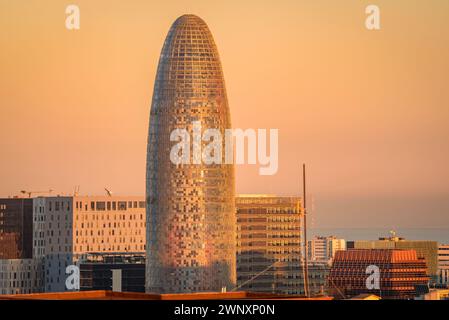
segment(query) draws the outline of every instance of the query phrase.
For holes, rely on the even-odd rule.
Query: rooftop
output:
[[[331,300],[334,298],[325,296],[310,298],[306,298],[303,296],[248,292],[244,291],[223,293],[215,292],[176,294],[156,294],[146,293],[120,292],[106,291],[101,290],[97,291],[86,291],[72,292],[50,293],[19,294],[15,295],[0,295],[0,300],[227,300],[227,299],[231,300],[235,299],[239,300],[250,299],[254,300],[261,299],[302,300]]]

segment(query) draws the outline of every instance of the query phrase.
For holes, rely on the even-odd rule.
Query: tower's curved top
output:
[[[226,99],[226,93],[224,80],[218,51],[212,35],[206,23],[200,17],[190,14],[180,16],[172,25],[162,48],[155,86],[156,101],[165,96],[163,95],[183,95],[184,97],[195,98],[214,97]]]
[[[197,16],[192,14],[186,14],[177,18],[170,28],[169,33],[174,32],[178,30],[183,30],[192,31],[192,35],[198,35],[198,33],[210,33],[209,29],[207,25],[204,20]]]
[[[174,25],[181,24],[187,25],[185,24],[194,25],[206,25],[207,28],[207,26],[203,19],[202,19],[196,15],[192,14],[186,14],[182,15],[175,20]]]

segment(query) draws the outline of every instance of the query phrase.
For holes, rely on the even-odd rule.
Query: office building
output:
[[[145,205],[144,198],[135,196],[59,196],[55,197],[40,197],[35,199],[34,212],[35,258],[42,258],[44,262],[45,274],[45,292],[61,292],[66,290],[65,282],[67,277],[66,268],[70,265],[76,265],[81,256],[90,253],[114,253],[121,252],[126,253],[130,252],[143,254],[145,250]]]
[[[0,294],[13,294],[34,293],[43,291],[43,265],[41,260],[33,258],[33,198],[6,198],[0,199]]]
[[[221,65],[217,48],[209,28],[202,19],[194,15],[183,15],[174,22],[169,31],[161,52],[153,93],[148,138],[146,179],[147,223],[148,222],[146,292],[167,293],[182,293],[208,291],[219,291],[233,288],[235,284],[235,218],[234,195],[234,168],[232,164],[226,164],[224,152],[213,151],[213,161],[208,165],[196,150],[206,150],[207,142],[194,138],[208,129],[216,129],[224,138],[226,129],[231,128],[230,115]],[[188,141],[188,146],[179,160],[179,152],[175,153],[175,162],[171,156],[172,148],[178,144],[170,139],[175,130],[184,130],[183,140]],[[217,149],[226,150],[222,138]]]
[[[57,292],[66,291],[67,267],[71,265],[79,265],[79,260],[87,254],[96,253],[120,253],[127,254],[131,253],[145,255],[145,235],[146,227],[145,202],[143,197],[98,196],[56,196],[50,197],[0,199],[0,258],[0,293]],[[142,263],[137,268],[145,268]],[[127,271],[123,274],[127,280]],[[127,265],[130,269],[135,267]]]
[[[301,218],[301,201],[299,197],[281,197],[273,195],[238,195],[236,199],[237,225],[237,283],[239,290],[288,294],[304,294],[304,276],[302,267]]]
[[[25,198],[4,198],[0,200],[0,259],[27,259],[32,258],[33,250],[33,199]]]

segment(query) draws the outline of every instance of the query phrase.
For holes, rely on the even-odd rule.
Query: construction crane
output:
[[[23,194],[28,194],[28,197],[31,198],[32,194],[38,194],[47,193],[52,194],[50,193],[54,190],[52,189],[50,189],[46,191],[33,191],[21,190],[20,192]]]
[[[111,197],[112,196],[112,192],[108,189],[105,187],[104,189],[109,197]]]

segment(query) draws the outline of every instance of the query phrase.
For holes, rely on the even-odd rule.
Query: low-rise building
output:
[[[345,299],[362,294],[374,294],[387,299],[414,299],[417,295],[416,286],[427,286],[429,279],[426,273],[427,270],[424,258],[419,258],[415,250],[379,249],[349,249],[346,251],[337,251],[329,274],[328,281],[329,293],[339,299]],[[377,268],[378,274],[373,274]],[[373,276],[372,282],[369,277]]]
[[[80,291],[105,290],[114,290],[114,285],[118,286],[121,292],[145,292],[145,255],[137,253],[130,253],[124,254],[118,253],[108,254],[87,254],[79,258],[80,278]],[[114,283],[114,272],[119,270],[118,275],[117,284]]]
[[[379,240],[365,240],[347,241],[347,248],[360,249],[391,249],[412,250],[416,251],[418,258],[422,258],[425,260],[427,267],[427,275],[430,277],[431,283],[436,283],[438,278],[438,242],[427,240],[407,240],[400,237],[393,236],[391,237],[379,238]]]

